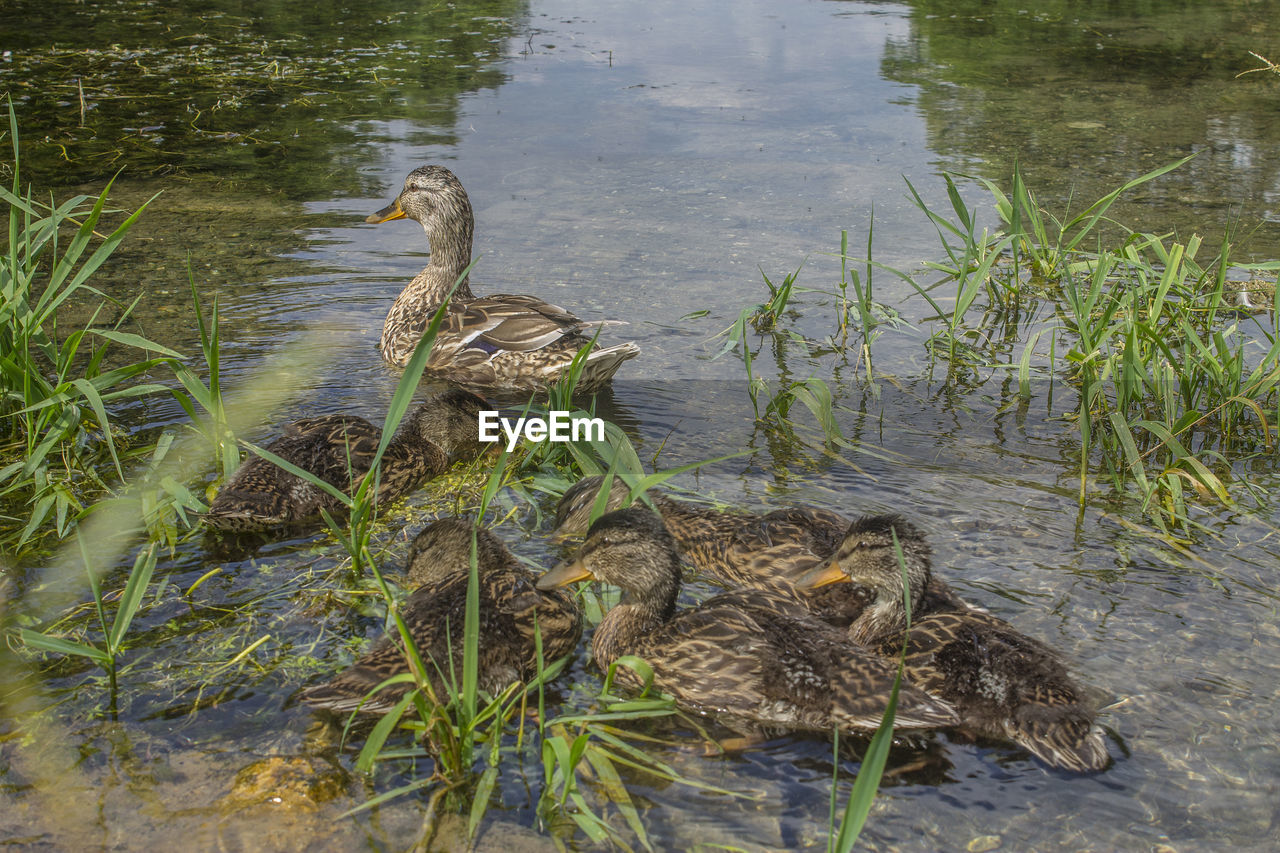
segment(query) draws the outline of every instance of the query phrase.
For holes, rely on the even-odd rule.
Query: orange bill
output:
[[[581,580],[595,579],[579,558],[572,561],[564,561],[540,577],[536,585],[538,589],[547,590],[563,586]]]
[[[397,198],[387,206],[376,212],[366,217],[366,223],[375,224],[406,217],[406,215]]]
[[[795,584],[798,589],[816,588],[839,582],[849,582],[850,578],[844,573],[837,560],[833,559],[823,565],[801,577]]]

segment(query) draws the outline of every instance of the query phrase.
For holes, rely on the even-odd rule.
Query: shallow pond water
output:
[[[1279,57],[1280,31],[1250,2],[1085,4],[768,2],[648,5],[540,0],[407,11],[385,7],[345,18],[280,9],[277,21],[233,4],[212,4],[176,27],[197,51],[147,25],[150,5],[119,6],[111,30],[70,26],[89,4],[51,3],[13,11],[60,20],[56,50],[20,27],[0,83],[14,93],[31,182],[95,187],[112,168],[110,134],[129,141],[113,200],[130,208],[163,189],[107,275],[122,296],[144,289],[140,323],[150,336],[186,351],[196,347],[186,287],[187,252],[202,292],[221,296],[226,386],[287,385],[291,393],[268,422],[337,409],[380,418],[398,377],[374,352],[386,307],[427,256],[414,224],[361,225],[421,162],[445,162],[461,177],[476,207],[476,291],[533,292],[587,315],[630,321],[605,331],[642,345],[601,408],[630,433],[643,459],[665,468],[746,448],[756,451],[675,482],[750,509],[806,502],[848,512],[900,510],[929,532],[939,567],[963,594],[1062,650],[1104,695],[1114,766],[1086,778],[1047,770],[1013,747],[938,734],[900,743],[863,838],[875,849],[1272,849],[1277,828],[1280,655],[1274,457],[1255,461],[1240,511],[1198,514],[1204,527],[1185,545],[1154,535],[1138,504],[1091,481],[1088,509],[1078,507],[1078,434],[1061,417],[1075,406],[1068,386],[1040,384],[1024,407],[1000,372],[950,384],[929,373],[921,329],[887,329],[873,348],[878,385],[868,388],[852,353],[823,351],[835,327],[832,296],[801,292],[782,325],[799,335],[762,338],[757,369],[768,376],[824,376],[838,394],[840,428],[866,452],[823,453],[816,434],[783,440],[755,426],[740,364],[713,336],[767,294],[760,271],[776,282],[802,264],[799,285],[831,291],[840,277],[840,230],[861,253],[873,215],[876,259],[903,269],[941,254],[932,226],[910,201],[904,175],[933,207],[948,203],[939,171],[956,170],[1006,183],[1016,159],[1049,210],[1076,209],[1140,173],[1198,151],[1192,163],[1124,199],[1112,213],[1130,227],[1218,239],[1232,216],[1249,236],[1240,260],[1278,256],[1280,85],[1273,74],[1234,75],[1257,64],[1246,51]],[[239,553],[197,538],[162,560],[122,675],[117,721],[106,722],[106,678],[74,661],[50,662],[28,695],[11,691],[0,731],[0,835],[21,846],[133,848],[195,839],[199,848],[409,847],[419,839],[428,798],[416,793],[349,820],[337,814],[413,778],[423,765],[392,761],[369,781],[346,778],[353,755],[318,746],[318,724],[294,694],[345,664],[383,620],[346,575],[336,543],[317,533]],[[834,759],[823,738],[779,738],[753,750],[708,759],[683,733],[657,724],[655,754],[686,776],[740,796],[627,777],[655,848],[793,849],[824,846]],[[506,765],[478,847],[551,848],[547,832],[532,829],[542,771],[535,753]],[[322,780],[290,801],[263,804],[241,772],[275,758],[269,772]],[[531,508],[521,504],[501,535],[535,564],[558,560]],[[394,567],[432,502],[415,496],[379,536],[385,563]],[[930,313],[904,282],[878,276],[876,297],[916,324]],[[152,402],[131,413],[142,429],[181,421],[178,407]],[[129,118],[130,100],[151,88],[173,113]],[[567,684],[595,679],[580,659],[558,689],[568,708],[587,701]],[[838,761],[841,796],[848,791],[862,746],[856,742]],[[985,191],[966,178],[959,190],[994,225]],[[22,566],[23,588],[38,588],[42,566]],[[458,826],[445,823],[431,844],[447,848]],[[208,79],[189,78],[191,55],[208,64]],[[557,827],[570,847],[592,847],[583,835]],[[91,625],[87,608],[67,621],[72,632]],[[18,711],[54,705],[36,724]],[[86,94],[88,118],[78,116],[77,77]],[[299,356],[291,367],[270,360],[285,350]],[[150,68],[139,82],[116,66]]]

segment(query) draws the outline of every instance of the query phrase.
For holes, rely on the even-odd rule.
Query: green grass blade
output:
[[[608,797],[618,808],[627,823],[645,849],[652,851],[653,849],[634,803],[616,770],[606,754],[601,750],[593,748],[586,750],[584,756],[594,770]]]
[[[111,661],[110,655],[100,649],[89,645],[50,636],[24,628],[20,628],[18,633],[23,643],[30,647],[57,654],[82,657],[93,661],[100,666],[107,667]]]
[[[483,772],[474,792],[468,816],[468,826],[467,833],[469,838],[474,838],[479,824],[487,810],[495,786],[498,779],[499,771],[497,766],[490,766]]]
[[[475,259],[463,270],[434,314],[405,367],[404,372],[393,396],[383,427],[383,432],[375,457],[375,464],[380,459],[409,407],[430,356],[439,329],[448,313],[450,301],[458,286],[468,276],[478,259]]]
[[[398,724],[406,709],[414,698],[414,692],[410,691],[397,702],[395,706],[375,724],[357,758],[355,765],[358,770],[365,773],[370,772],[374,762],[390,734]]]
[[[119,652],[124,638],[149,585],[156,563],[156,548],[154,544],[142,549],[139,553],[117,606],[117,610],[107,640],[107,649],[109,654],[114,655]]]
[[[98,337],[138,349],[159,354],[169,358],[186,359],[184,355],[174,350],[156,343],[140,335],[116,330],[96,329],[90,329],[91,333]]]
[[[98,420],[100,428],[118,477],[122,482],[125,478],[120,463],[111,429],[111,424],[109,420],[102,400],[96,388],[88,381],[82,378],[78,378],[72,381],[72,386],[79,390],[89,404]]]

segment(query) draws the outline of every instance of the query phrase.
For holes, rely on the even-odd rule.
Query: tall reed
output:
[[[113,404],[168,391],[162,384],[135,380],[181,355],[124,329],[138,300],[122,306],[88,283],[115,250],[146,207],[145,203],[91,249],[111,185],[94,200],[81,194],[61,203],[44,204],[22,189],[17,120],[10,103],[9,130],[13,154],[12,188],[0,188],[0,198],[7,208],[8,244],[0,266],[0,506],[27,522],[19,527],[8,523],[0,537],[0,547],[22,551],[50,531],[60,537],[69,533],[87,501],[111,488],[101,464],[107,462],[117,484],[124,478],[119,449],[107,409]],[[101,300],[82,327],[68,331],[58,328],[58,311],[87,298]],[[104,364],[113,345],[152,355],[108,369]],[[120,311],[110,324],[98,322],[109,303]],[[64,232],[74,228],[70,238],[64,242]]]

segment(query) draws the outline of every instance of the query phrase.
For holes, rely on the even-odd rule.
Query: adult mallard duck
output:
[[[478,686],[493,695],[515,681],[524,681],[537,673],[536,636],[540,630],[543,660],[547,665],[573,651],[581,634],[581,617],[575,596],[563,590],[541,591],[534,587],[535,577],[513,556],[493,533],[475,528],[479,597]],[[462,519],[443,519],[428,525],[413,539],[407,560],[408,580],[417,587],[402,605],[401,615],[427,670],[425,674],[438,701],[447,701],[451,684],[461,685],[463,661],[463,643],[473,526]],[[379,639],[355,664],[328,682],[305,689],[301,697],[307,704],[340,712],[386,713],[413,687],[407,682],[393,684],[369,696],[387,678],[411,671],[396,631]]]
[[[965,727],[1013,740],[1050,765],[1076,771],[1101,770],[1109,761],[1102,730],[1093,723],[1095,713],[1056,652],[986,612],[965,606],[952,596],[939,597],[931,593],[931,550],[920,529],[896,514],[860,518],[851,525],[832,560],[810,574],[805,583],[816,586],[848,580],[874,590],[875,600],[852,626],[851,637],[889,659],[900,656],[905,632],[909,642],[905,668],[912,683],[954,705]],[[911,603],[910,629],[907,633],[902,572],[892,540],[895,531],[903,554]]]
[[[617,321],[585,322],[564,309],[532,296],[503,294],[475,297],[465,276],[458,284],[426,365],[426,372],[469,386],[524,391],[539,389],[555,382],[582,348],[588,346],[598,328]],[[379,348],[386,361],[403,367],[437,310],[471,262],[474,217],[468,197],[457,177],[443,166],[429,165],[411,171],[400,194],[391,204],[366,218],[372,224],[407,217],[422,225],[430,245],[430,262],[396,298],[385,320]],[[630,342],[608,347],[594,347],[586,357],[578,387],[589,393],[606,384],[624,361],[639,354],[638,346]]]
[[[739,589],[720,594],[691,609],[676,610],[681,580],[677,546],[660,518],[646,507],[634,506],[604,515],[592,525],[577,557],[542,576],[537,587],[548,590],[582,579],[597,579],[622,588],[623,600],[608,612],[595,631],[591,649],[597,666],[604,669],[622,655],[636,655],[647,661],[654,671],[654,684],[688,710],[713,714],[754,727],[829,731],[833,728],[864,730],[878,727],[895,679],[895,668],[849,641],[843,633],[813,618],[801,604],[781,590]],[[895,722],[900,729],[945,726],[957,721],[952,707],[903,682]],[[619,667],[618,675],[633,685],[640,681],[628,667]]]
[[[849,520],[831,511],[813,507],[789,507],[760,515],[734,510],[718,510],[678,500],[658,492],[645,492],[682,551],[698,570],[727,587],[773,588],[780,585],[791,586],[834,553],[848,527]],[[871,599],[869,589],[844,585],[794,591],[815,616],[836,627],[848,627]],[[555,537],[581,535],[585,531],[605,478],[597,477],[584,478],[566,490],[557,507]],[[620,478],[614,477],[605,505],[608,512],[630,503],[630,489]]]
[[[483,398],[458,388],[429,398],[410,414],[391,440],[382,458],[376,498],[379,502],[393,500],[446,471],[459,456],[478,451],[478,413],[489,406]],[[210,527],[235,531],[263,530],[310,521],[320,516],[321,509],[338,512],[342,505],[325,491],[261,457],[251,454],[219,491],[204,519]],[[268,444],[266,449],[346,493],[353,494],[368,471],[381,437],[381,429],[359,416],[332,414],[297,421],[285,426],[284,435]]]

